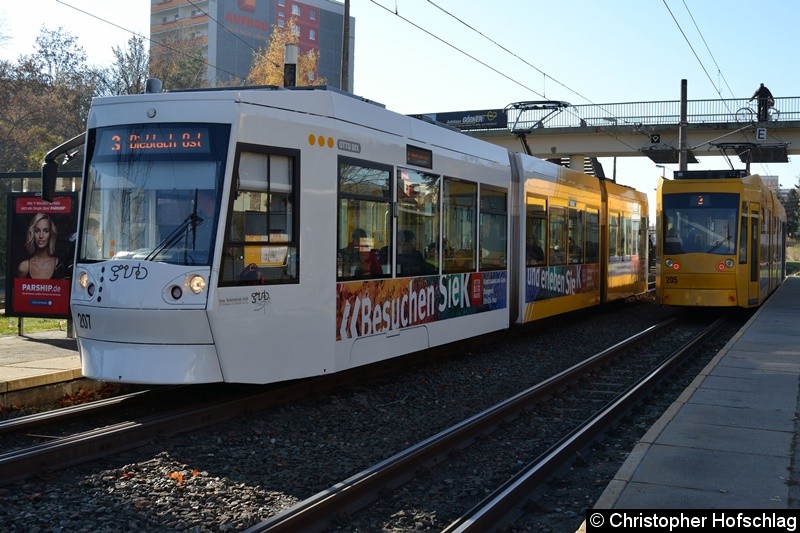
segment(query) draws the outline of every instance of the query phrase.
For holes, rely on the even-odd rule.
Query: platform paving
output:
[[[800,509],[800,348],[800,277],[789,277],[711,362],[639,442],[596,503],[595,509]]]
[[[0,406],[18,405],[67,393],[74,389],[69,385],[82,377],[77,344],[74,338],[68,338],[65,331],[54,330],[26,334],[22,336],[16,335],[0,336]]]

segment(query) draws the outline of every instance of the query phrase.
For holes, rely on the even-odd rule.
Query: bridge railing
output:
[[[680,120],[680,101],[647,101],[641,102],[577,105],[565,107],[554,113],[548,109],[508,109],[508,124],[516,129],[555,128],[560,127],[601,127],[651,125],[677,125]],[[758,102],[741,99],[687,100],[687,119],[689,124],[734,123],[747,123],[747,113],[738,112],[744,108],[751,108],[755,117]],[[770,120],[779,122],[800,121],[800,97],[775,98],[774,109],[779,111],[770,115]]]

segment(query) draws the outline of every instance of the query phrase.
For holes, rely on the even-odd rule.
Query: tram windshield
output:
[[[90,156],[87,167],[82,227],[85,231],[81,241],[79,257],[80,261],[130,259],[186,265],[210,265],[219,211],[219,198],[227,151],[228,126],[202,124],[139,124],[96,129],[90,132]]]
[[[675,193],[662,196],[662,224],[664,248],[663,253],[673,255],[683,253],[701,253],[729,255],[736,253],[739,195],[734,193]]]

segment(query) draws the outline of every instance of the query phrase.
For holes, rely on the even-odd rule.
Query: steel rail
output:
[[[723,317],[718,319],[695,336],[652,371],[596,415],[524,468],[515,476],[473,508],[443,530],[443,533],[453,533],[482,532],[501,527],[518,508],[524,503],[534,490],[544,483],[556,472],[562,468],[582,450],[600,437],[611,425],[638,403],[680,363],[694,351],[697,345],[719,330],[727,319]]]
[[[155,439],[171,437],[275,405],[344,387],[415,364],[426,357],[426,351],[400,359],[384,361],[365,367],[317,377],[270,385],[266,391],[260,386],[249,386],[246,390],[261,389],[257,392],[239,392],[235,399],[220,402],[219,400],[200,402],[187,407],[174,409],[168,412],[144,417],[134,422],[123,422],[69,436],[53,437],[50,442],[0,454],[0,487],[40,474],[74,466],[102,457],[148,444]],[[5,430],[0,425],[0,433],[20,432],[32,427],[76,418],[92,412],[90,408],[77,406],[35,416],[9,420]],[[132,398],[122,397],[120,401],[113,398],[99,402],[98,408],[112,408],[128,400],[135,401],[135,392]],[[193,387],[180,385],[161,388],[157,392]]]
[[[155,395],[162,394],[169,390],[186,386],[172,386],[164,389],[152,389],[142,390],[80,404],[50,410],[0,421],[0,435],[13,432],[20,432],[35,427],[55,423],[60,423],[66,420],[85,416],[89,413],[97,413],[103,410],[116,408],[123,404],[141,401],[148,401]]]
[[[321,531],[327,529],[333,517],[343,512],[353,512],[374,501],[382,488],[398,486],[412,477],[421,465],[435,463],[454,449],[464,448],[482,434],[490,432],[501,422],[512,419],[532,405],[543,400],[587,373],[591,369],[606,364],[626,349],[650,337],[674,323],[678,318],[670,318],[612,346],[532,387],[513,396],[384,460],[324,490],[278,514],[247,529],[244,533],[290,531]]]
[[[315,392],[336,386],[340,383],[340,376],[332,375],[318,381],[302,380],[253,394],[239,392],[237,397],[225,401],[213,400],[145,417],[135,421],[122,422],[64,437],[54,437],[52,441],[5,453],[0,454],[0,486],[32,477],[36,475],[77,465],[102,457],[148,444],[154,440],[173,436],[226,420],[295,398],[300,398]],[[65,413],[69,419],[81,415],[79,411]],[[51,418],[44,423],[51,423],[58,418]]]

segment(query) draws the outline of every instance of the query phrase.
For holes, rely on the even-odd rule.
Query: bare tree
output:
[[[115,60],[111,67],[102,72],[98,84],[101,95],[139,94],[144,92],[148,72],[149,56],[144,43],[144,37],[135,34],[127,41],[127,50],[120,47],[111,47]]]
[[[37,46],[33,54],[21,57],[16,64],[0,61],[0,99],[5,105],[0,120],[0,167],[6,171],[38,169],[45,153],[55,145],[79,133],[84,129],[92,96],[95,92],[95,72],[86,65],[86,54],[78,44],[76,38],[62,29],[50,31],[43,28],[36,41]]]
[[[159,42],[152,41],[150,52],[150,72],[152,76],[161,79],[166,89],[198,88],[206,86],[206,74],[207,62],[203,57],[201,41],[184,30],[178,30],[160,39]]]

